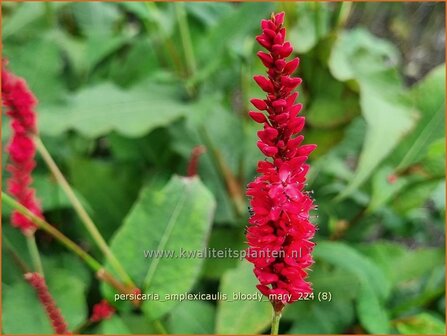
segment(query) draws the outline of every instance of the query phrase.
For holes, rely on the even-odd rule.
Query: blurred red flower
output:
[[[39,217],[43,217],[40,204],[36,198],[34,189],[31,187],[32,181],[32,172],[35,166],[35,146],[32,136],[37,133],[35,108],[37,101],[24,80],[9,72],[6,68],[6,64],[2,63],[2,104],[8,108],[6,113],[11,119],[11,127],[12,133],[7,151],[10,155],[10,163],[7,168],[11,175],[8,184],[8,191],[25,207]],[[33,234],[37,227],[27,218],[15,210],[11,217],[11,221],[12,225],[20,229],[25,235]]]
[[[93,310],[92,315],[89,320],[93,322],[98,322],[111,317],[115,312],[115,308],[108,303],[107,300],[103,299],[98,303],[93,306]]]

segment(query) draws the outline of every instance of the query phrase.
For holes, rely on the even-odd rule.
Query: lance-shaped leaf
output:
[[[164,295],[181,294],[189,291],[199,276],[203,260],[198,253],[193,257],[187,253],[201,251],[207,246],[207,240],[215,208],[215,201],[213,196],[197,177],[182,177],[174,176],[163,189],[145,188],[122,226],[113,238],[111,244],[112,251],[124,266],[131,277],[145,294],[159,294],[159,300],[148,300],[143,302],[142,308],[146,316],[150,319],[157,319],[174,307],[180,301],[168,299]],[[186,254],[182,256],[183,250]]]

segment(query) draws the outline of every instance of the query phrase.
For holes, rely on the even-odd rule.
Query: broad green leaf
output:
[[[2,40],[5,40],[10,37],[15,37],[16,33],[18,35],[23,28],[29,25],[34,22],[39,18],[43,16],[45,8],[43,3],[33,2],[26,3],[26,2],[19,5],[11,16],[3,17],[2,28]]]
[[[312,76],[312,80],[305,84],[311,92],[311,98],[306,109],[307,122],[312,126],[320,128],[334,128],[347,123],[360,113],[360,108],[357,95],[350,91],[345,84],[335,79],[327,69],[308,66],[303,68],[303,75],[308,76]],[[311,65],[312,60],[309,56],[307,59]]]
[[[396,150],[393,156],[393,161],[398,164],[397,169],[402,170],[422,159],[429,146],[434,140],[445,137],[445,63],[432,70],[422,81],[418,83],[411,89],[411,93],[420,112],[420,117],[417,126],[407,138],[400,145]]]
[[[366,30],[357,28],[352,30],[342,32],[338,38],[330,56],[329,63],[329,68],[334,77],[341,81],[345,81],[355,79],[360,75],[372,74],[381,72],[385,69],[393,68],[399,61],[399,54],[397,48],[390,43],[374,36]]]
[[[360,91],[360,103],[363,115],[368,126],[363,147],[355,174],[346,189],[340,194],[339,198],[343,198],[349,195],[367,179],[373,171],[392,151],[414,126],[416,121],[417,113],[408,96],[402,88],[402,84],[395,68],[398,61],[397,51],[392,45],[385,41],[374,37],[364,30],[358,29],[342,33],[336,42],[330,57],[329,64],[332,73],[338,80],[355,80],[358,84]]]
[[[2,316],[2,328],[4,333],[11,334],[31,334],[35,333],[46,334],[52,334],[53,332],[49,320],[37,298],[34,290],[26,283],[22,281],[21,282],[17,282],[12,285],[7,285],[3,284],[2,289],[2,307],[3,311]]]
[[[144,188],[121,228],[117,232],[111,242],[111,250],[122,263],[132,278],[145,294],[155,293],[161,296],[159,301],[145,301],[141,307],[148,319],[158,319],[174,307],[178,302],[171,300],[165,300],[165,295],[185,293],[190,290],[200,274],[203,259],[196,257],[181,257],[181,251],[196,251],[203,250],[206,246],[215,206],[214,197],[196,176],[191,178],[174,176],[163,189]],[[164,252],[173,251],[177,257],[159,256],[145,257],[145,250]],[[110,264],[105,267],[110,268]]]
[[[371,333],[385,333],[389,332],[390,324],[388,315],[382,302],[390,295],[391,284],[379,267],[368,258],[343,243],[333,242],[321,242],[316,247],[314,253],[315,258],[319,258],[336,266],[347,270],[356,276],[360,282],[360,291],[356,301],[356,306],[359,318],[363,326]]]
[[[125,91],[111,84],[101,84],[84,89],[71,97],[63,104],[40,106],[40,132],[49,135],[58,135],[69,130],[75,130],[87,137],[97,137],[113,130],[124,135],[131,137],[141,136],[158,127],[167,125],[191,111],[190,105],[180,102],[176,96],[176,88],[171,86],[142,83],[129,90]]]
[[[246,248],[245,237],[241,229],[239,228],[217,227],[212,230],[208,247],[209,249],[220,250],[230,249],[236,251],[240,251]],[[226,271],[237,266],[238,262],[238,258],[207,258],[204,263],[202,274],[206,278],[217,280],[219,280]]]
[[[319,242],[315,248],[314,257],[325,261],[336,266],[347,270],[356,276],[360,280],[361,284],[368,283],[372,287],[379,297],[385,298],[389,295],[391,288],[391,284],[382,271],[374,262],[351,247],[350,247],[344,243],[324,241],[323,242]]]
[[[330,271],[324,263],[317,263],[313,266],[308,279],[312,283],[314,295],[314,300],[298,301],[286,307],[283,315],[283,319],[293,322],[292,328],[287,333],[306,334],[326,334],[343,333],[346,329],[353,321],[355,316],[353,299],[357,297],[360,283],[358,279],[351,273],[339,268]],[[332,300],[322,301],[318,301],[319,293],[323,292],[330,293]]]
[[[174,309],[170,313],[167,324],[169,332],[173,334],[213,334],[214,330],[215,308],[214,306],[206,302],[194,301],[183,301]]]
[[[7,285],[3,286],[3,329],[5,333],[12,334],[52,334],[53,332],[49,319],[37,297],[35,291],[29,284],[22,280],[11,285]],[[87,310],[85,296],[86,286],[82,281],[75,277],[68,271],[64,269],[60,269],[49,273],[52,275],[47,277],[47,284],[50,292],[54,298],[64,317],[71,331],[87,319]]]
[[[425,334],[434,335],[436,334],[445,335],[445,322],[439,318],[431,314],[427,313],[420,313],[420,314],[408,317],[404,317],[396,322],[396,327],[400,334],[406,334],[414,335],[418,334],[420,335]]]
[[[325,301],[321,302],[315,301],[299,301],[286,308],[286,312],[289,310],[293,311],[294,322],[288,333],[293,334],[338,334],[343,333],[346,329],[354,320],[354,306],[352,301],[341,298],[337,299],[336,298],[331,302]]]
[[[243,3],[234,11],[230,11],[211,29],[209,34],[205,35],[199,46],[199,57],[205,61],[217,56],[219,56],[222,51],[236,40],[241,38],[245,38],[248,33],[252,31],[260,31],[259,21],[273,11],[273,5],[270,3],[259,3],[255,4],[251,3]]]
[[[375,242],[377,243],[361,246],[360,248],[362,252],[370,257],[384,272],[392,282],[395,285],[409,281],[427,274],[436,267],[445,264],[445,259],[441,250],[435,249],[421,248],[414,250],[410,250],[400,245],[389,242]]]
[[[218,302],[215,334],[258,334],[268,327],[271,321],[272,315],[272,306],[266,297],[262,296],[261,301],[253,300],[245,300],[237,298],[233,298],[233,295],[238,295],[242,294],[255,296],[260,294],[256,287],[258,282],[253,273],[253,265],[244,260],[239,264],[237,268],[227,271],[222,278],[220,285],[219,292],[227,296],[227,300],[222,300]]]
[[[29,87],[37,98],[39,102],[38,109],[44,104],[56,101],[62,97],[65,93],[65,86],[60,78],[62,71],[63,63],[59,53],[59,48],[53,35],[44,31],[37,38],[28,40],[21,43],[9,43],[4,46],[4,57],[9,59],[8,68],[17,75],[25,79]],[[39,66],[36,66],[36,59],[39,59]],[[38,4],[42,6],[43,2]]]
[[[435,180],[421,181],[410,184],[405,188],[397,195],[393,201],[392,205],[394,210],[401,214],[406,214],[415,209],[423,207],[424,203],[428,199],[439,183],[438,179]]]
[[[107,319],[101,321],[99,326],[98,329],[98,333],[107,335],[110,334],[112,335],[117,334],[122,334],[127,335],[131,334],[130,330],[128,328],[119,316],[115,315],[113,315],[113,316]]]
[[[97,2],[89,2],[85,3],[70,3],[70,13],[74,16],[77,23],[80,27],[84,35],[91,36],[93,35],[105,37],[109,37],[112,35],[114,27],[121,17],[119,12],[115,4],[104,2],[105,3]]]
[[[445,169],[446,163],[445,159],[446,155],[446,148],[445,144],[447,138],[443,137],[431,143],[427,148],[426,153],[421,162],[421,165],[424,171],[430,175],[430,177],[441,178],[439,177],[445,176]]]
[[[87,202],[91,210],[90,214],[95,223],[105,239],[109,239],[114,232],[120,225],[137,197],[144,177],[141,173],[141,169],[134,165],[118,162],[112,162],[104,160],[82,159],[73,159],[68,162],[69,168],[70,183],[83,197]]]
[[[360,287],[360,292],[357,301],[356,308],[358,317],[361,323],[365,328],[369,332],[373,334],[385,334],[390,332],[390,318],[388,313],[374,289],[369,285],[365,284]]]
[[[220,2],[221,3],[213,2],[204,2],[192,3],[186,2],[185,7],[188,13],[192,16],[198,20],[202,22],[207,26],[214,26],[218,24],[220,19],[226,15],[234,11],[234,7],[230,3]]]
[[[292,43],[298,53],[306,53],[314,47],[318,42],[322,38],[328,33],[329,14],[328,7],[318,3],[306,2],[300,2],[296,4],[297,20],[297,24],[288,31]]]

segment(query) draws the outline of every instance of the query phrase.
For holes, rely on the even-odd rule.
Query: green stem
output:
[[[281,317],[281,312],[276,312],[274,309],[273,314],[273,316],[271,328],[271,335],[278,335],[279,328],[279,324]]]
[[[154,320],[152,323],[153,327],[155,328],[157,333],[160,334],[168,334],[167,330],[165,328],[161,322],[160,320]]]
[[[78,255],[82,259],[86,262],[86,264],[92,268],[95,272],[99,271],[102,267],[98,262],[81,248],[53,226],[48,223],[33,213],[25,207],[16,201],[10,196],[2,191],[2,201],[19,212],[24,216],[31,220],[35,225],[47,232],[60,242],[64,246]]]
[[[31,258],[34,270],[35,271],[39,273],[43,276],[44,276],[43,268],[38,248],[36,242],[35,235],[34,233],[31,235],[26,235],[27,244],[29,253]]]
[[[137,287],[126,272],[121,264],[112,252],[91,218],[77,197],[69,184],[40,139],[36,136],[34,139],[36,144],[37,149],[45,162],[57,181],[64,191],[87,230],[100,249],[109,261],[112,266],[126,284],[132,287]]]
[[[18,266],[24,274],[32,271],[30,269],[26,263],[18,254],[15,249],[13,244],[7,239],[5,235],[2,237],[5,248],[9,253],[12,257],[14,261]]]
[[[187,70],[187,74],[192,77],[196,72],[196,62],[194,54],[190,32],[185,9],[185,4],[181,2],[176,2],[175,6],[180,33],[183,46],[185,54],[185,58]]]
[[[336,29],[339,29],[343,28],[347,21],[349,17],[351,10],[352,6],[352,2],[341,2],[339,5],[338,12],[336,18]]]

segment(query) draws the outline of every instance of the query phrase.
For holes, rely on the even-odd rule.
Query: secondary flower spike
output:
[[[249,115],[256,122],[263,124],[263,129],[258,132],[259,140],[257,144],[262,153],[266,156],[266,160],[258,162],[257,171],[260,175],[247,186],[247,194],[250,198],[251,212],[247,234],[248,247],[247,260],[254,264],[254,272],[259,282],[257,288],[270,299],[275,311],[280,312],[286,304],[291,303],[312,292],[311,284],[306,281],[307,270],[313,263],[311,252],[315,244],[311,240],[317,228],[310,222],[309,213],[314,207],[312,199],[304,189],[309,166],[306,162],[309,154],[315,149],[317,145],[302,145],[304,137],[297,134],[302,131],[305,124],[305,118],[299,115],[303,105],[295,103],[298,96],[294,89],[301,83],[301,79],[291,76],[299,65],[299,59],[286,60],[293,51],[291,44],[285,40],[287,30],[283,27],[284,13],[279,13],[261,22],[262,32],[256,39],[268,52],[259,51],[257,55],[267,68],[267,76],[254,76],[254,80],[266,94],[266,99],[251,99],[255,108],[261,111],[250,111]]]
[[[49,291],[44,278],[40,274],[36,273],[26,273],[25,276],[26,281],[34,288],[37,294],[39,300],[43,306],[54,330],[55,334],[69,334],[67,329],[67,325],[63,317],[52,296]]]
[[[98,322],[108,318],[112,317],[115,312],[115,308],[108,303],[107,300],[103,299],[98,303],[93,306],[93,309],[91,317],[90,316],[90,321],[94,322]]]
[[[7,150],[10,156],[10,163],[7,168],[11,175],[8,184],[8,190],[20,203],[37,216],[42,217],[42,213],[40,205],[35,196],[35,190],[31,187],[32,181],[32,172],[35,166],[35,144],[31,136],[37,132],[35,111],[34,110],[37,100],[29,89],[25,81],[6,70],[6,66],[3,62],[2,67],[2,104],[8,108],[6,113],[11,119],[11,139]],[[11,221],[12,225],[22,230],[23,233],[27,235],[35,233],[36,226],[27,218],[15,210],[11,217]]]

